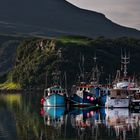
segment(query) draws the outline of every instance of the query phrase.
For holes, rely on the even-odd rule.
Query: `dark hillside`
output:
[[[118,37],[127,36],[136,37],[140,38],[140,32],[134,29],[123,27],[114,23],[108,19],[102,14],[90,11],[80,9],[67,2],[64,0],[21,0],[23,1],[15,0],[1,0],[0,9],[0,28],[1,32],[12,33],[25,33],[34,35],[36,34],[48,36],[73,35],[81,35],[91,37],[103,36],[110,37]]]
[[[76,37],[66,37],[55,40],[47,39],[36,39],[24,41],[17,50],[16,62],[14,67],[11,73],[11,77],[14,82],[19,83],[24,87],[45,87],[46,72],[48,76],[48,84],[51,84],[52,80],[52,72],[61,69],[62,73],[67,72],[67,76],[69,88],[73,84],[78,80],[78,74],[80,73],[79,68],[80,56],[83,55],[85,56],[85,72],[90,72],[93,66],[93,59],[95,52],[98,58],[98,64],[103,73],[102,74],[100,79],[101,83],[107,83],[107,79],[110,74],[113,79],[116,73],[116,69],[120,69],[120,63],[121,49],[129,51],[131,55],[131,63],[129,64],[128,71],[129,74],[131,75],[135,74],[138,79],[140,75],[140,67],[139,63],[140,57],[140,40],[130,38],[108,39],[102,38],[98,38],[94,40],[82,37],[81,39]],[[58,58],[58,52],[61,48],[62,52],[62,57],[61,62]],[[68,41],[64,42],[64,38]],[[83,43],[85,39],[85,43]]]
[[[1,75],[8,72],[9,71],[10,71],[13,65],[15,60],[14,60],[16,52],[16,50],[18,46],[23,38],[23,37],[10,36],[6,35],[0,35],[0,75]]]

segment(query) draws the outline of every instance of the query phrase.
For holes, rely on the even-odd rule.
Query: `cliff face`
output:
[[[134,29],[126,28],[118,25],[114,23],[109,20],[102,14],[90,11],[80,9],[72,5],[64,0],[21,0],[23,1],[15,0],[1,0],[0,5],[0,28],[2,32],[7,32],[11,33],[16,32],[20,33],[37,34],[51,36],[65,35],[67,34],[80,35],[92,37],[102,36],[113,37],[127,36],[140,37],[140,32]]]

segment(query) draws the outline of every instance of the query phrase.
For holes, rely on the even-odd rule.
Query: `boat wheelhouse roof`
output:
[[[54,85],[56,86],[49,87],[48,90],[65,90],[60,86]]]

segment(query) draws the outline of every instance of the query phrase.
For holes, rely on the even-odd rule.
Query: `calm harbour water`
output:
[[[100,109],[90,108],[82,109],[70,108],[68,109],[63,107],[61,108],[42,108],[40,104],[40,100],[43,93],[26,93],[22,94],[0,94],[0,140],[140,140],[140,113],[135,113],[126,109],[115,109],[111,110],[102,108]]]

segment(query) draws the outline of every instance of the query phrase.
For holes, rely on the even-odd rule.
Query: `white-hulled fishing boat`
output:
[[[127,65],[129,62],[130,56],[128,56],[127,57],[126,52],[124,56],[122,54],[121,58],[121,62],[123,66],[123,76],[121,79],[121,73],[119,69],[117,72],[117,73],[115,81],[113,82],[113,86],[110,90],[110,94],[107,96],[106,107],[119,107],[117,108],[129,107],[130,103],[131,96],[133,96],[137,91],[138,93],[139,89],[136,83],[134,76],[132,77],[127,76]]]

